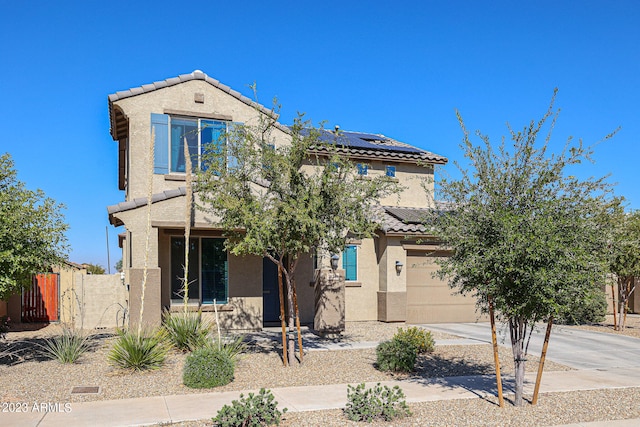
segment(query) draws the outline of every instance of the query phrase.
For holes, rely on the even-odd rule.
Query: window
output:
[[[357,169],[358,175],[364,176],[368,175],[368,165],[366,164],[358,163],[357,165]]]
[[[396,171],[396,167],[394,166],[387,165],[385,169],[386,171],[386,173],[385,173],[387,177],[395,177]]]
[[[357,281],[357,245],[347,245],[343,253],[342,264],[345,271],[345,281]]]
[[[189,302],[205,304],[212,304],[215,298],[217,303],[226,303],[228,299],[228,268],[227,253],[224,248],[224,239],[214,238],[191,238],[189,242],[189,270],[188,274],[189,286]],[[185,247],[185,237],[171,237],[171,301],[183,301],[183,287]]]
[[[227,130],[227,123],[223,122],[211,120],[170,117],[170,172],[185,172],[184,143],[186,139],[193,167],[200,167],[200,156],[209,148],[214,147],[219,150]]]
[[[193,168],[201,167],[201,156],[209,150],[220,150],[225,143],[225,136],[229,129],[229,122],[207,119],[173,116],[162,114],[151,114],[151,121],[152,127],[155,131],[154,164],[154,172],[158,174],[177,173],[184,173],[186,168],[184,149],[185,138],[189,151]]]

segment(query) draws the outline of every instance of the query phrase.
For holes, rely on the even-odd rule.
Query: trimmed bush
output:
[[[382,371],[403,372],[409,372],[414,369],[418,352],[416,344],[410,340],[394,337],[392,340],[386,341],[379,344],[376,349],[377,358],[376,363],[377,369]]]
[[[47,357],[53,360],[56,360],[61,363],[75,363],[88,349],[89,345],[87,337],[76,331],[68,328],[64,328],[62,334],[45,339],[44,344],[41,345],[43,354]]]
[[[226,353],[210,347],[203,347],[193,351],[186,359],[183,370],[183,384],[191,388],[211,388],[228,384],[233,380],[234,372],[234,363],[230,356]]]
[[[348,419],[354,421],[362,421],[371,422],[377,419],[381,419],[386,421],[390,421],[398,417],[402,417],[412,415],[406,403],[403,391],[397,386],[390,388],[387,386],[381,386],[379,382],[375,387],[368,389],[364,388],[366,384],[362,383],[355,387],[348,385],[348,389],[347,394],[348,402],[344,412]]]
[[[435,343],[430,331],[417,327],[410,327],[406,330],[399,328],[393,339],[399,339],[403,341],[408,341],[413,343],[417,349],[417,352],[420,354],[433,352]]]
[[[280,424],[282,414],[287,412],[287,408],[284,408],[282,412],[277,409],[277,403],[271,391],[263,389],[256,395],[250,392],[246,399],[242,393],[240,396],[240,401],[233,400],[231,406],[227,405],[220,409],[216,417],[212,419],[216,426],[225,427],[255,427],[276,425]]]
[[[211,322],[202,318],[201,312],[179,312],[171,313],[166,310],[163,314],[163,326],[167,333],[167,337],[172,346],[181,351],[186,352],[205,346],[210,341],[209,334],[213,326]]]
[[[163,365],[170,348],[166,340],[166,332],[163,328],[156,330],[146,330],[139,334],[126,330],[122,330],[118,332],[118,337],[111,351],[108,356],[110,363],[119,368],[137,370],[137,371],[158,369]]]

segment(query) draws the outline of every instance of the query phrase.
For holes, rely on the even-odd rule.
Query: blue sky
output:
[[[582,177],[610,174],[618,194],[626,197],[631,208],[640,208],[640,191],[636,164],[640,154],[640,4],[636,1],[540,1],[534,2],[480,1],[373,1],[271,2],[257,1],[180,3],[160,1],[0,1],[0,95],[0,151],[12,154],[19,179],[66,205],[71,261],[107,264],[105,228],[108,224],[106,206],[122,201],[124,196],[117,188],[117,145],[109,135],[107,94],[199,69],[250,97],[249,83],[257,82],[260,101],[268,106],[276,96],[282,105],[282,123],[291,123],[298,110],[314,121],[327,121],[327,126],[340,125],[342,129],[381,133],[459,161],[461,135],[454,109],[461,111],[469,130],[481,129],[496,142],[505,134],[507,120],[517,129],[544,113],[555,87],[559,88],[556,106],[562,110],[554,135],[554,146],[560,149],[570,134],[590,145],[620,126],[617,137],[596,147],[595,163],[576,170]],[[111,266],[120,258],[116,235],[120,231],[109,226]]]

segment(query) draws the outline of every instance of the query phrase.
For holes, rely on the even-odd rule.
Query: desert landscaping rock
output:
[[[171,354],[161,370],[146,372],[133,372],[117,369],[108,364],[107,355],[114,339],[112,334],[102,332],[92,339],[92,349],[81,358],[79,364],[63,365],[56,361],[46,360],[32,351],[34,339],[56,332],[53,327],[39,332],[13,332],[8,335],[8,344],[30,342],[31,346],[24,347],[18,359],[3,358],[0,368],[3,386],[0,392],[0,399],[5,402],[27,402],[50,401],[77,402],[167,395],[280,387],[385,381],[391,379],[415,379],[450,376],[494,374],[492,347],[486,344],[468,345],[437,345],[438,340],[456,338],[446,334],[434,334],[436,346],[434,353],[420,357],[415,372],[403,375],[393,375],[377,371],[374,366],[376,349],[328,351],[311,351],[306,353],[302,365],[295,361],[290,368],[283,368],[277,341],[266,340],[251,344],[250,351],[242,356],[236,368],[234,381],[226,386],[208,390],[193,390],[182,385],[182,371],[185,355],[177,352]],[[494,397],[410,404],[413,417],[392,422],[393,426],[428,425],[506,425],[521,426],[562,424],[572,422],[640,417],[640,388],[630,388],[542,394],[537,406],[497,408]],[[377,341],[390,338],[400,325],[374,322],[348,323],[345,342]],[[351,425],[339,410],[286,413],[283,426],[305,425],[330,426]],[[499,348],[503,375],[512,375],[512,357],[509,348]],[[73,387],[99,386],[98,394],[72,394]],[[544,375],[571,369],[547,360]],[[630,318],[626,334],[638,333],[638,317]],[[537,369],[538,359],[530,354],[526,368],[531,372]],[[209,419],[176,425],[191,426],[212,425]],[[606,323],[592,328],[606,332],[609,327]]]

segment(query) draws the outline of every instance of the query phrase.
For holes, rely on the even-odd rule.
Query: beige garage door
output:
[[[439,267],[434,261],[439,257],[446,256],[446,252],[420,251],[409,251],[407,258],[407,323],[413,324],[426,323],[471,322],[486,320],[475,311],[475,301],[472,297],[459,295],[448,286],[447,282],[431,276]]]

